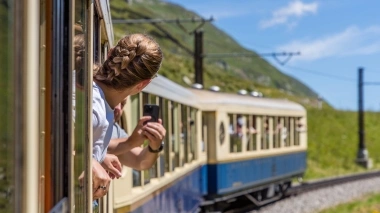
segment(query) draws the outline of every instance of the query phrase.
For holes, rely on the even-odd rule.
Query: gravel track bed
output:
[[[360,198],[367,194],[375,192],[380,193],[380,177],[371,178],[371,179],[355,181],[353,182],[331,187],[312,191],[288,198],[261,208],[262,209],[251,211],[251,213],[312,213],[319,212],[320,210],[328,208]]]

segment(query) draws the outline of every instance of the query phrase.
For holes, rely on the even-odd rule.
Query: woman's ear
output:
[[[150,83],[152,79],[148,79],[144,80],[137,84],[137,85],[136,89],[140,92]]]

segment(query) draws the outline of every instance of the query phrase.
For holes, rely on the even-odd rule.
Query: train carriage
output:
[[[161,108],[161,117],[167,132],[164,143],[165,143],[164,150],[160,155],[155,165],[151,169],[143,171],[136,171],[131,168],[125,167],[121,178],[113,182],[113,192],[109,193],[113,196],[113,206],[116,212],[196,212],[203,199],[205,188],[202,184],[201,177],[202,172],[206,159],[206,153],[202,150],[201,143],[201,113],[197,102],[197,98],[192,92],[162,76],[157,77],[144,89],[142,93],[131,97],[127,102],[122,119],[122,125],[128,132],[132,132],[138,120],[142,115],[142,109],[144,104],[158,104]]]
[[[306,167],[307,136],[306,131],[306,110],[300,105],[286,100],[254,97],[235,94],[220,93],[211,91],[191,89],[197,98],[202,110],[203,124],[207,126],[207,136],[205,142],[207,146],[207,175],[208,192],[203,205],[204,209],[222,209],[226,206],[233,206],[230,202],[242,199],[248,199],[258,205],[280,197],[289,186],[293,177],[302,177]]]

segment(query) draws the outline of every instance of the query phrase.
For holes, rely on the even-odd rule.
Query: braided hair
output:
[[[153,78],[157,73],[160,68],[163,57],[163,54],[158,44],[149,36],[142,34],[131,34],[119,40],[115,47],[110,50],[107,60],[100,66],[96,66],[94,72],[94,79],[101,82],[107,86],[119,90],[124,89],[132,86],[144,80]]]

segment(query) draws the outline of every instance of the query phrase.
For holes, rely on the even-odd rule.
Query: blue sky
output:
[[[284,67],[271,58],[265,58],[269,62],[285,73],[298,79],[310,87],[337,109],[352,110],[357,110],[357,69],[363,66],[365,82],[380,82],[380,0],[326,0],[322,1],[288,0],[167,0],[195,12],[205,18],[215,17],[213,24],[230,35],[243,46],[259,53],[265,53],[278,51],[295,52],[300,51],[302,55],[293,57]],[[365,97],[365,109],[380,111],[380,85],[364,85]]]

